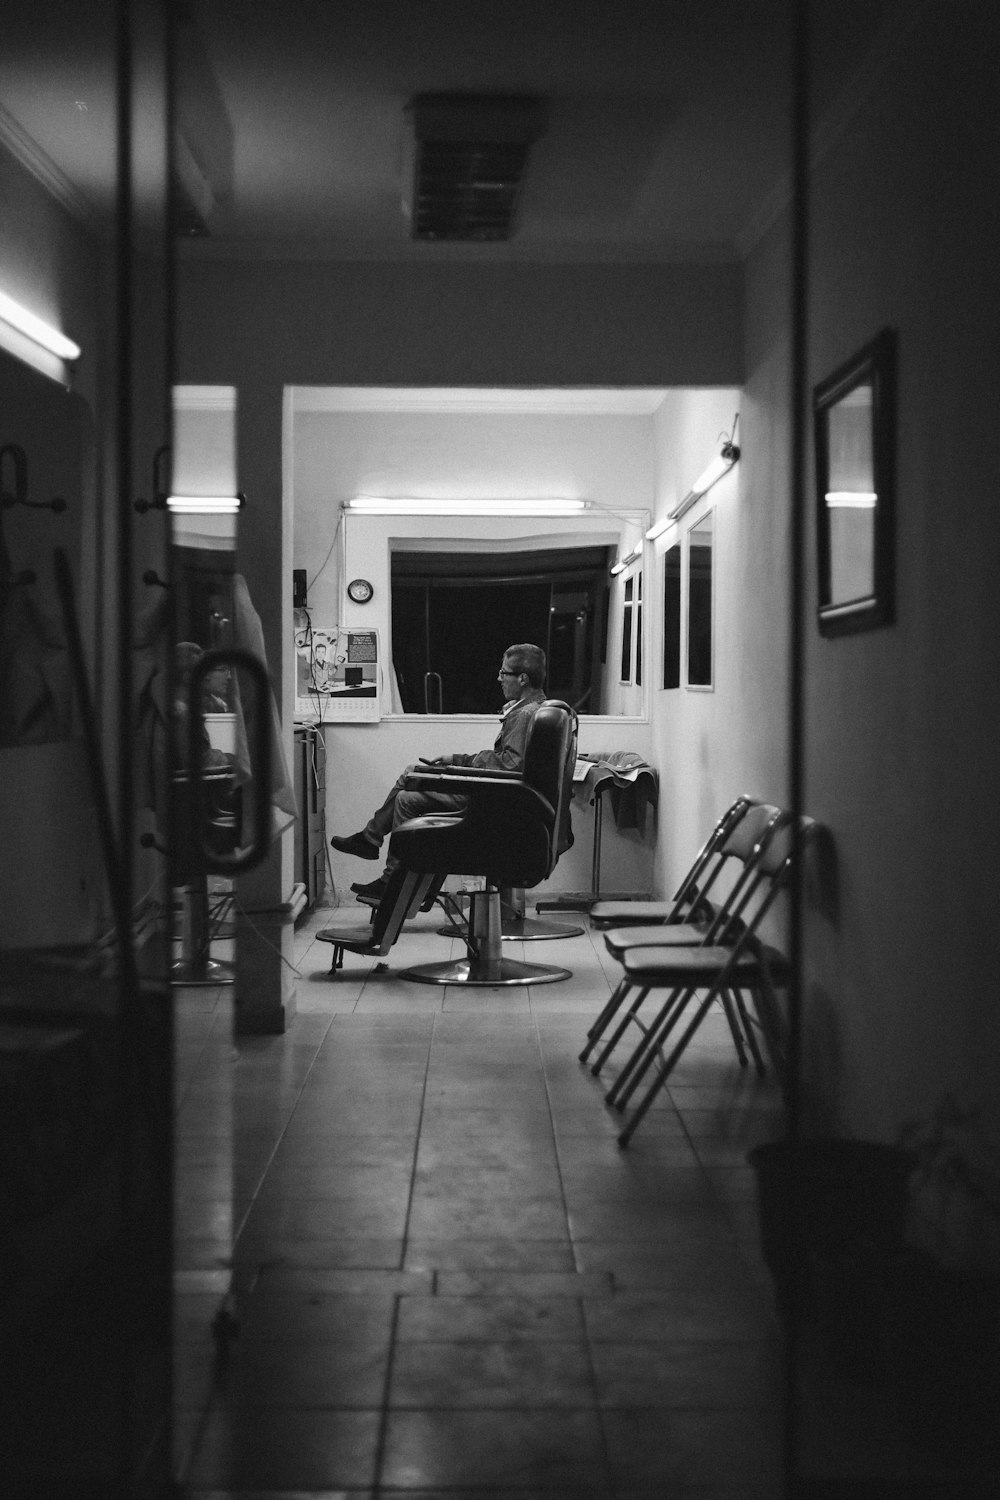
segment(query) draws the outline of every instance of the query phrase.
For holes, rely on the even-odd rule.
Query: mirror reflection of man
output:
[[[523,643],[507,647],[497,676],[505,702],[500,715],[500,729],[492,749],[437,757],[432,764],[495,768],[516,771],[522,770],[529,727],[539,704],[543,702],[546,661],[544,650],[533,644]],[[383,840],[402,822],[428,812],[459,811],[467,805],[464,796],[405,789],[406,778],[419,766],[408,765],[363,829],[351,835],[331,837],[330,844],[339,851],[367,860],[377,860]],[[365,899],[380,899],[396,862],[389,854],[383,874],[368,885],[355,884],[352,888]]]

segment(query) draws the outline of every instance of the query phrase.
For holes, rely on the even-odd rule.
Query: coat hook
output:
[[[24,502],[26,495],[27,477],[26,456],[23,448],[13,442],[0,446],[0,504],[4,510]],[[5,458],[10,460],[8,467],[13,467],[13,486],[10,490],[5,485],[3,475]]]
[[[32,501],[27,498],[27,458],[24,450],[19,444],[9,443],[0,448],[0,507],[8,509],[18,505],[38,509],[49,509],[57,513],[67,510],[67,502],[60,496],[48,501]],[[4,488],[2,476],[3,460],[9,458],[13,467],[13,489]]]
[[[165,474],[165,466],[169,463],[170,453],[169,445],[163,444],[154,453],[152,468],[153,488],[153,497],[151,501],[141,497],[134,502],[134,508],[142,514],[152,510],[166,510],[169,492],[169,482]]]

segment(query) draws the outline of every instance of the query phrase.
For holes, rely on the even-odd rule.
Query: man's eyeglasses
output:
[[[516,677],[521,674],[518,672],[510,671],[506,669],[500,669],[498,673],[498,677],[502,677],[507,676]]]

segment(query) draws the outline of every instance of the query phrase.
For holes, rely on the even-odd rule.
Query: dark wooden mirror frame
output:
[[[818,591],[818,623],[821,634],[831,636],[852,633],[889,624],[894,620],[894,546],[896,382],[896,331],[886,328],[853,357],[813,389],[813,414],[816,484]],[[871,588],[852,598],[833,598],[833,542],[830,512],[826,497],[829,486],[830,455],[829,444],[831,411],[865,383],[872,385],[871,478],[875,498],[873,518]]]

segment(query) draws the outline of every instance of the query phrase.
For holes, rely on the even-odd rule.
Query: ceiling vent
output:
[[[456,93],[430,93],[417,96],[407,108],[412,122],[413,171],[407,173],[408,196],[404,196],[404,209],[411,218],[413,239],[428,241],[497,242],[512,237],[530,147],[544,132],[548,121],[545,101],[524,95],[476,95]]]

